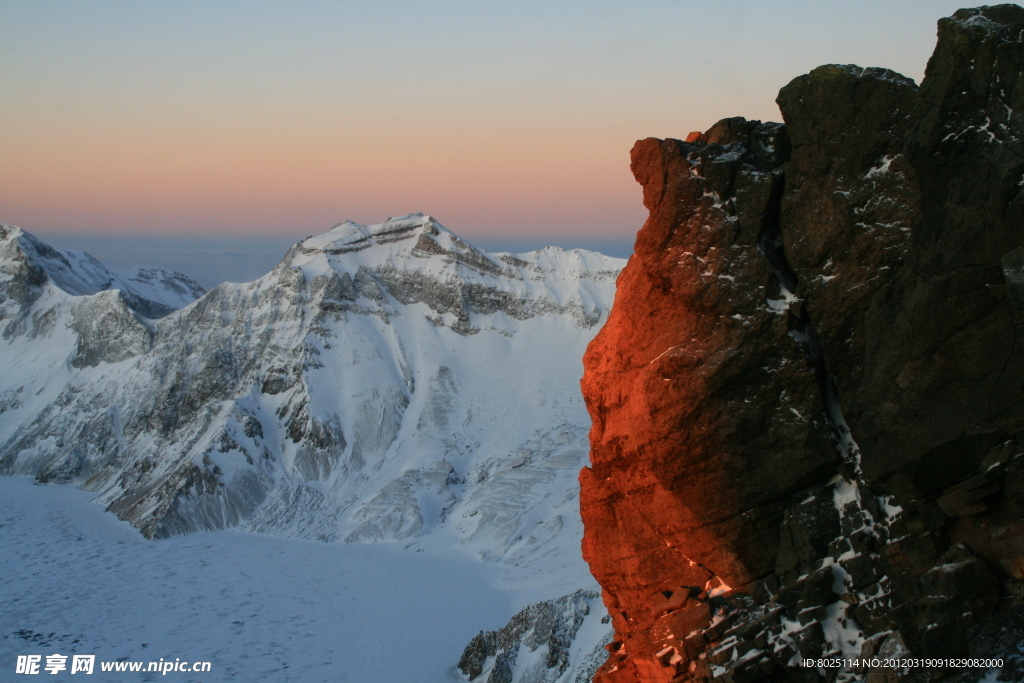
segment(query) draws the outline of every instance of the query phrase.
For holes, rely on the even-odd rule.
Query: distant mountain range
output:
[[[276,268],[252,283],[224,283],[207,292],[178,272],[143,270],[119,277],[86,253],[53,249],[19,228],[0,226],[0,348],[8,368],[0,381],[0,473],[57,483],[72,482],[97,494],[96,500],[151,538],[228,527],[271,534],[338,542],[400,541],[413,548],[422,543],[457,545],[508,566],[513,575],[545,567],[550,576],[536,599],[549,599],[594,585],[581,558],[577,471],[587,460],[589,419],[579,391],[583,351],[609,313],[617,275],[626,261],[587,251],[550,248],[523,254],[492,254],[476,249],[426,215],[413,214],[374,225],[345,224],[294,245]]]

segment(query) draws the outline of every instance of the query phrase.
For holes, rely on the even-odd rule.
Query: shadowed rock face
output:
[[[804,656],[898,654],[931,657],[984,653],[1004,622],[1013,634],[1024,586],[1024,356],[1018,342],[1024,311],[1024,154],[1023,9],[1004,5],[961,11],[939,23],[939,40],[921,87],[889,70],[829,64],[793,80],[777,97],[786,125],[727,119],[685,141],[647,139],[637,143],[630,158],[650,216],[637,238],[635,254],[621,274],[610,320],[587,350],[582,388],[593,420],[591,467],[581,471],[584,555],[601,584],[617,637],[595,681],[681,681],[729,674],[740,681],[817,673],[792,669]],[[863,672],[843,671],[841,680],[865,676]]]

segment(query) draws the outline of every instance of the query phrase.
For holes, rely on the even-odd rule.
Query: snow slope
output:
[[[100,673],[98,663],[90,681],[237,681],[391,683],[440,683],[457,679],[454,670],[463,648],[481,626],[502,624],[514,611],[506,594],[493,584],[494,566],[457,553],[407,553],[392,545],[329,544],[226,531],[202,533],[149,542],[128,525],[88,503],[90,495],[67,486],[35,486],[28,478],[0,478],[0,592],[4,604],[0,626],[0,681],[16,681],[15,666],[17,655],[94,654],[98,662],[125,658],[130,661],[211,661],[210,674]],[[79,676],[51,676],[42,671],[42,678],[73,681]]]

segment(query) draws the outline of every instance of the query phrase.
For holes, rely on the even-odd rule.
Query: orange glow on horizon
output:
[[[584,229],[614,237],[634,234],[643,218],[638,189],[628,170],[628,151],[633,141],[624,139],[618,154],[608,152],[612,147],[593,145],[593,137],[582,130],[572,137],[555,139],[542,133],[523,139],[501,137],[484,130],[454,132],[418,139],[387,136],[382,129],[362,138],[313,126],[281,129],[287,132],[216,126],[197,132],[148,122],[115,135],[110,130],[47,129],[29,130],[8,147],[8,163],[0,167],[0,186],[9,189],[0,200],[0,220],[15,224],[32,215],[33,221],[111,231],[205,230],[272,232],[283,226],[305,225],[315,232],[347,218],[369,223],[415,210],[485,231],[493,217],[531,231],[561,224],[569,231]]]

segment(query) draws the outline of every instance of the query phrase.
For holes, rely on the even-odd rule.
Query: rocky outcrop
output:
[[[579,590],[569,595],[529,605],[514,616],[507,625],[497,631],[481,632],[467,645],[457,667],[467,679],[491,683],[587,683],[607,655],[603,646],[609,641],[608,617],[600,607],[598,592],[591,590]]]
[[[939,23],[939,40],[922,85],[885,69],[829,65],[793,80],[777,97],[786,125],[727,119],[685,141],[646,139],[635,144],[631,164],[650,214],[621,277],[610,319],[586,352],[583,391],[593,420],[591,466],[580,473],[585,555],[600,584],[617,636],[595,682],[794,679],[888,680],[893,670],[800,668],[803,658],[899,655],[946,657],[991,654],[993,639],[1013,640],[1024,587],[1024,354],[1018,344],[1024,299],[1024,118],[1024,9],[1003,5],[960,11]],[[953,669],[919,669],[901,673],[933,680],[958,673]]]

